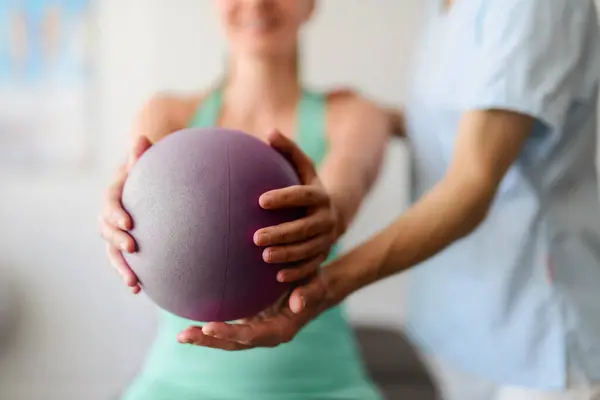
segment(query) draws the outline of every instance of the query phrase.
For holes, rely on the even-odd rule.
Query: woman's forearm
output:
[[[328,122],[329,128],[327,136],[328,153],[319,169],[319,178],[330,197],[337,221],[336,239],[343,235],[357,213],[364,198],[368,193],[377,177],[383,161],[390,130],[390,121],[387,115],[380,107],[356,95],[344,95],[339,97],[329,105],[330,115]]]
[[[335,303],[341,301],[349,294],[376,281],[410,268],[435,255],[456,241],[472,232],[485,218],[495,192],[489,185],[457,179],[447,179],[442,181],[417,203],[383,231],[367,242],[324,268],[325,276],[329,281]]]
[[[366,135],[370,134],[379,140],[379,146],[362,148],[358,146],[348,160],[339,160],[327,164],[321,174],[323,182],[338,213],[337,217],[340,221],[340,231],[338,236],[341,236],[352,222],[362,203],[376,180],[380,170],[383,159],[384,146],[387,142],[387,132],[400,137],[405,137],[404,118],[402,112],[396,109],[390,108],[373,117],[374,123],[370,131],[366,130],[361,134]],[[374,149],[373,154],[369,154],[369,148]],[[348,176],[350,171],[354,176]]]
[[[321,174],[324,186],[328,193],[332,204],[332,208],[336,214],[337,225],[336,232],[337,239],[342,236],[352,222],[360,207],[364,198],[368,193],[377,174],[377,166],[365,166],[365,177],[361,179],[354,176],[347,179],[343,178],[349,171],[337,171],[336,166],[332,165],[333,166]],[[339,163],[339,169],[343,169],[344,163]],[[331,176],[339,178],[327,179]]]

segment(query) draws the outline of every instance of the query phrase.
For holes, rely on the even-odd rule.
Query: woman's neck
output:
[[[229,107],[251,113],[258,109],[269,112],[275,112],[295,106],[300,95],[301,90],[295,63],[288,61],[283,62],[273,61],[268,62],[251,60],[244,60],[232,64],[224,89],[224,95]]]

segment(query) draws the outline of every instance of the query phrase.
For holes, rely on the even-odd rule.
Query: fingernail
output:
[[[122,229],[124,229],[124,220],[120,213],[114,213],[114,218],[116,221],[118,227]]]
[[[209,328],[203,327],[202,331],[204,335],[213,337],[218,338],[214,331],[215,330],[213,330]]]
[[[270,196],[266,195],[263,195],[259,200],[261,207],[266,207],[270,206],[271,200]]]
[[[303,310],[306,306],[306,301],[303,295],[300,299],[301,301],[300,310]]]
[[[179,343],[186,344],[187,344],[191,343],[191,339],[188,337],[183,335],[179,335],[177,339],[178,339]]]
[[[271,136],[272,138],[276,138],[280,136],[281,132],[280,134],[279,130],[275,129],[271,131]]]
[[[274,130],[270,130],[268,136],[268,140],[272,140],[277,137],[278,132],[277,131],[276,129],[272,129]]]
[[[277,281],[280,282],[284,282],[285,280],[285,274],[281,272],[277,274]]]
[[[268,243],[269,239],[270,238],[268,233],[263,233],[265,232],[258,234],[256,238],[256,241],[258,245],[266,243]]]
[[[272,260],[272,251],[269,249],[265,249],[263,252],[263,260],[266,262],[268,262]]]

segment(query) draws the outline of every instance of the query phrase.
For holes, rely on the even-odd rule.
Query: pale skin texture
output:
[[[293,143],[295,119],[294,111],[301,91],[296,69],[297,34],[300,27],[312,14],[314,3],[310,1],[264,0],[218,0],[217,5],[230,47],[230,65],[223,91],[224,101],[218,125],[242,130],[265,141],[290,159],[299,173],[302,185],[265,193],[258,201],[263,208],[306,207],[310,210],[306,218],[276,227],[266,227],[256,232],[254,239],[257,246],[266,247],[262,257],[269,263],[300,261],[300,267],[278,274],[279,281],[292,281],[315,275],[334,242],[344,233],[378,174],[389,133],[394,123],[391,114],[353,91],[341,90],[327,93],[326,128],[328,153],[318,174],[310,161]],[[135,252],[135,240],[126,232],[132,228],[133,222],[121,205],[121,194],[128,170],[149,147],[171,133],[186,127],[204,96],[200,94],[194,96],[160,95],[153,98],[141,110],[134,124],[128,160],[119,170],[105,197],[100,219],[100,231],[107,244],[109,259],[134,294],[142,290],[136,277],[123,258],[121,251]],[[179,336],[180,342],[192,342],[189,337],[204,336],[200,328],[192,327]],[[270,315],[277,315],[279,308],[272,308]],[[245,322],[261,321],[264,315]],[[285,132],[286,137],[274,130]]]

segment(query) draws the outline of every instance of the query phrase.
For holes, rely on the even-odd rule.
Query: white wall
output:
[[[154,323],[153,308],[146,299],[131,297],[108,265],[95,227],[100,194],[115,165],[121,160],[132,116],[142,100],[155,90],[164,88],[195,89],[211,83],[220,70],[224,49],[208,0],[98,0],[99,51],[98,120],[92,132],[94,143],[94,162],[89,169],[76,173],[19,174],[14,172],[0,174],[0,278],[9,275],[18,277],[23,284],[24,295],[22,300],[25,311],[17,345],[0,366],[0,400],[110,400],[136,371],[153,336]],[[420,0],[378,0],[377,4],[360,0],[321,0],[321,10],[306,34],[304,53],[306,79],[314,85],[347,84],[356,85],[379,100],[399,104],[403,98],[407,57],[419,19]],[[395,143],[391,148],[382,179],[348,237],[348,244],[356,243],[377,230],[406,205],[406,160],[403,147]],[[395,323],[401,318],[401,281],[395,279],[358,294],[349,304],[353,318]]]

